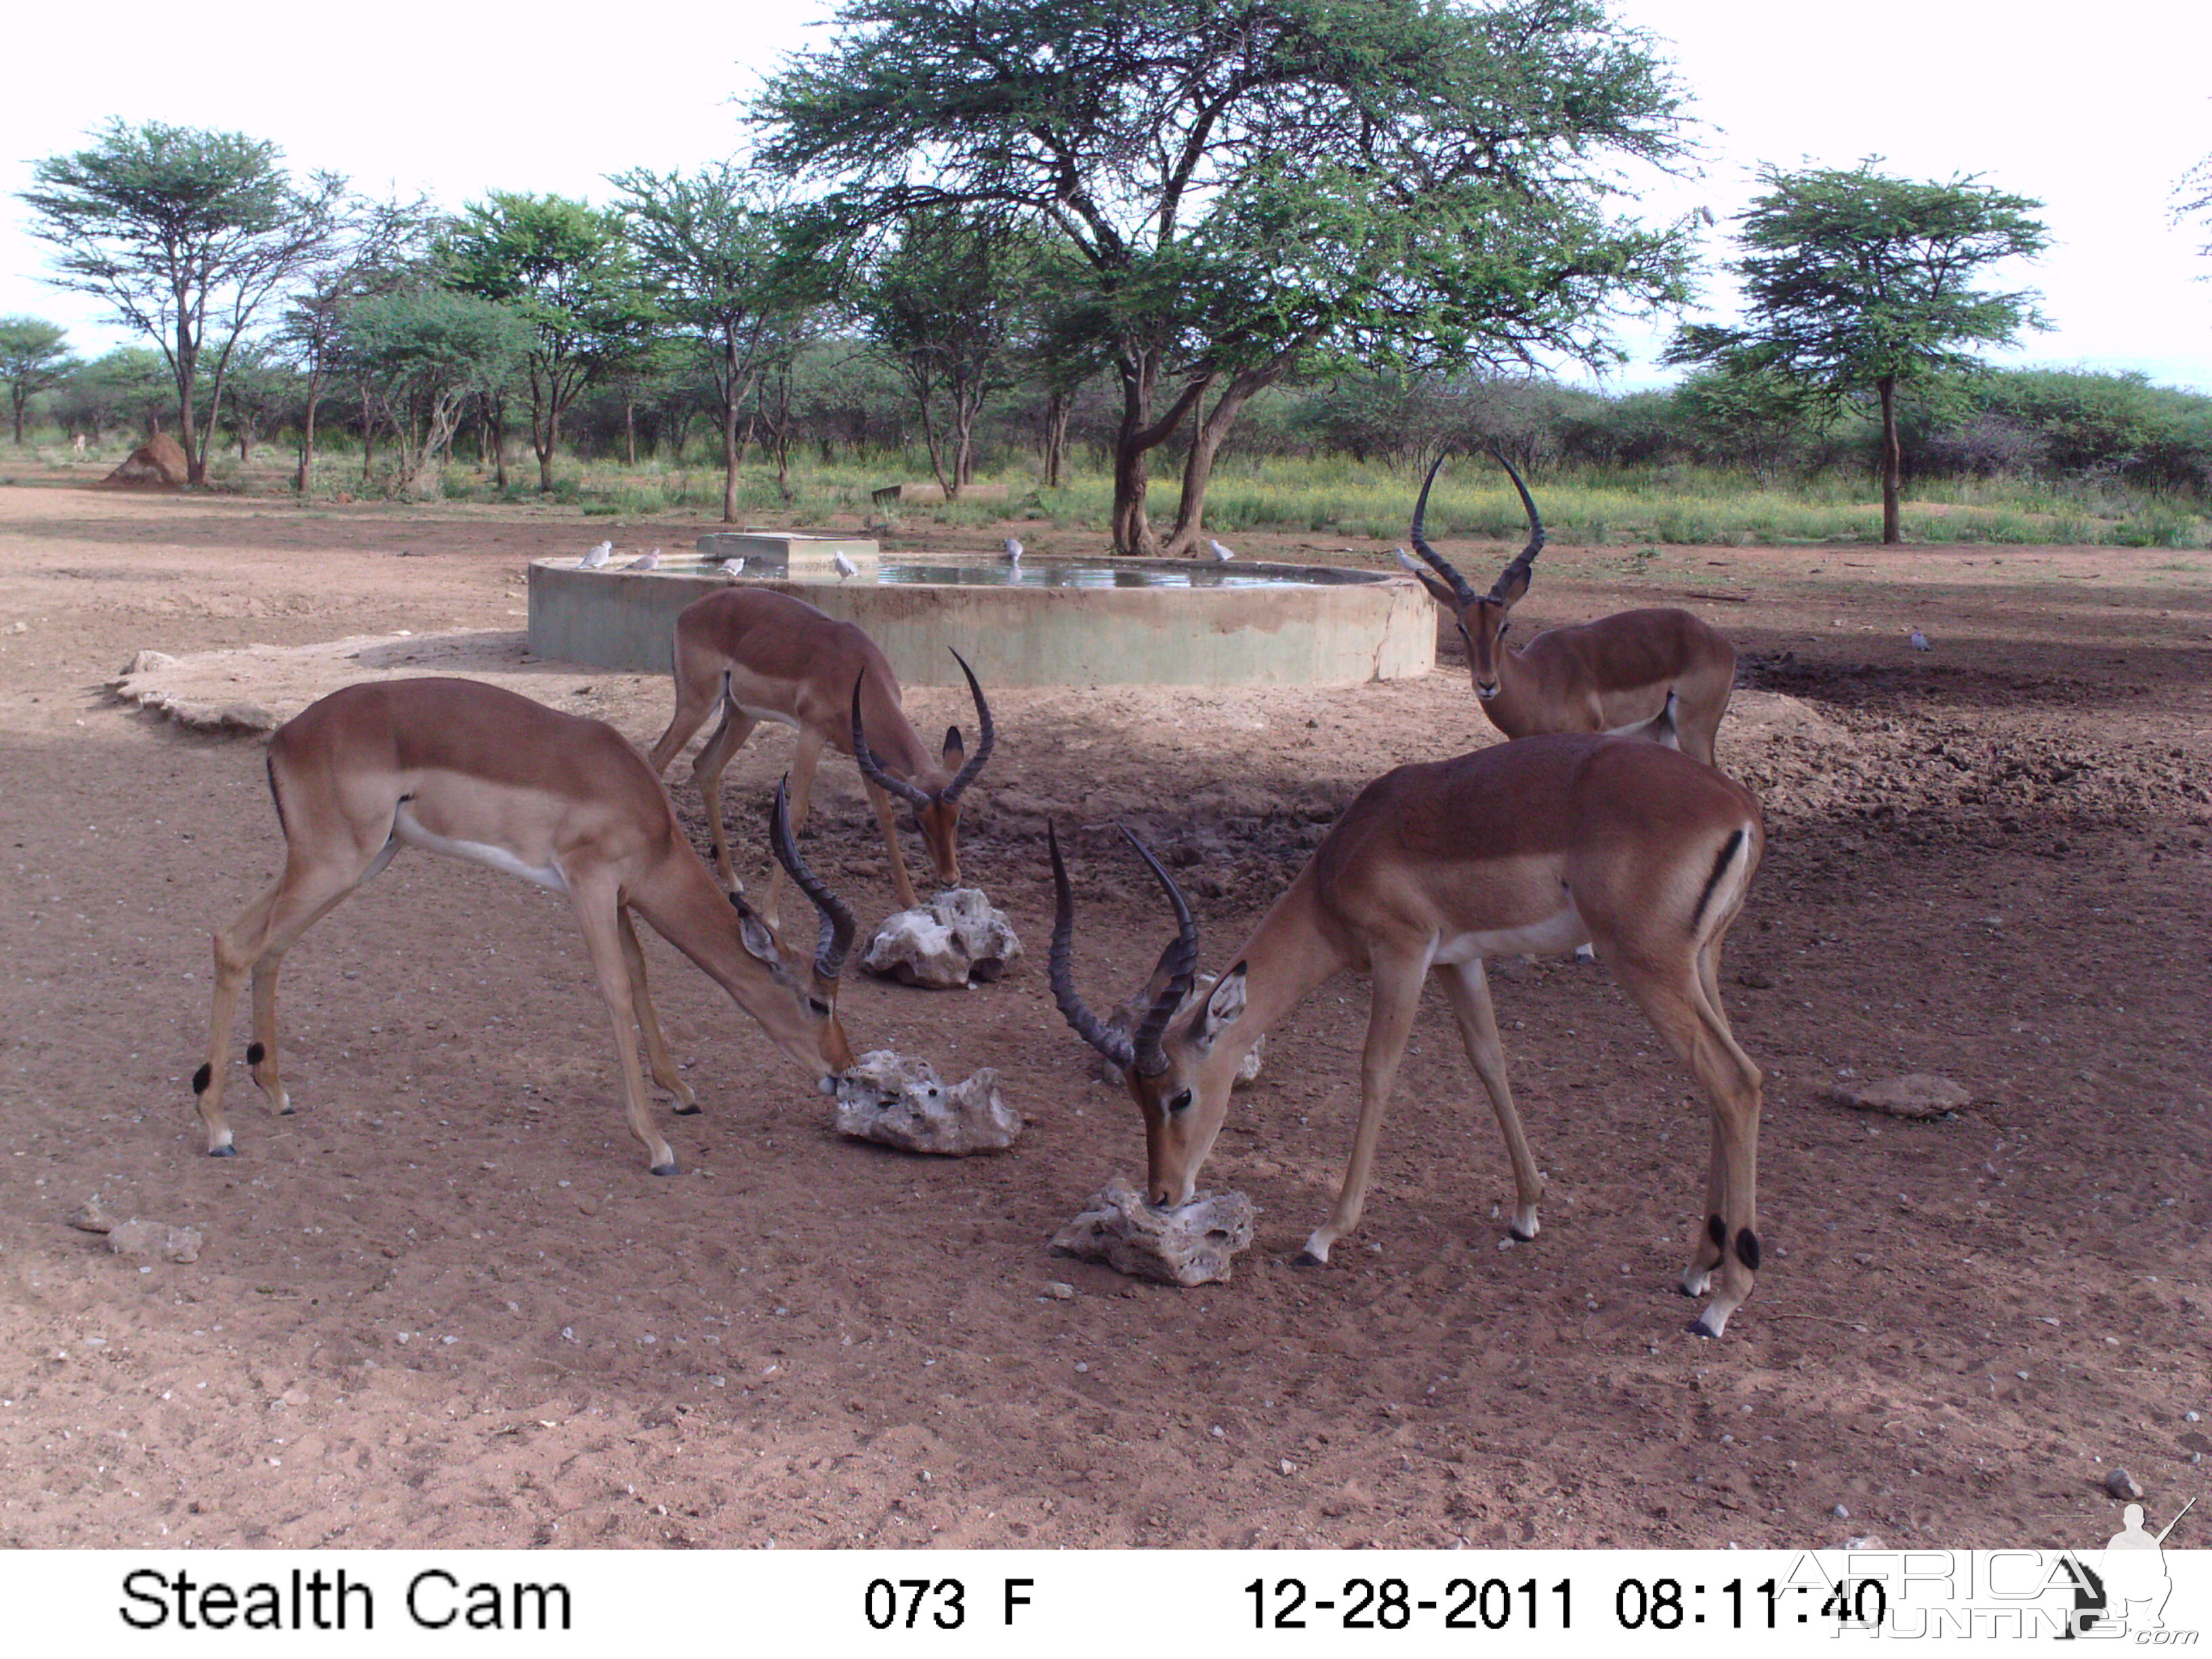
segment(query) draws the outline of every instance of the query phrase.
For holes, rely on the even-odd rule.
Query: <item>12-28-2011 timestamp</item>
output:
[[[1436,1625],[1448,1630],[1572,1629],[1575,1585],[1567,1578],[1542,1588],[1534,1577],[1520,1582],[1464,1576],[1449,1579],[1437,1595],[1420,1595],[1403,1578],[1348,1578],[1333,1593],[1295,1577],[1254,1580],[1243,1588],[1251,1600],[1254,1628],[1292,1630],[1316,1627],[1397,1630]],[[1624,1577],[1613,1584],[1613,1613],[1617,1628],[1667,1631],[1709,1624],[1731,1629],[1777,1629],[1821,1619],[1850,1628],[1879,1628],[1887,1614],[1887,1589],[1876,1579],[1830,1584],[1814,1612],[1811,1585],[1768,1581],[1748,1586],[1740,1578],[1711,1587],[1668,1577]]]

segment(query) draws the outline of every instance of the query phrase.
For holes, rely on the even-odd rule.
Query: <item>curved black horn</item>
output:
[[[1055,826],[1048,821],[1048,842],[1055,891],[1055,917],[1048,961],[1048,982],[1054,1001],[1069,1024],[1084,1040],[1110,1061],[1126,1071],[1134,1068],[1134,1045],[1127,1035],[1108,1026],[1089,1011],[1073,986],[1071,968],[1073,907],[1072,890],[1058,843]]]
[[[1133,831],[1121,825],[1122,832],[1163,886],[1175,912],[1178,934],[1161,963],[1171,969],[1168,982],[1133,1036],[1137,1072],[1145,1076],[1157,1076],[1167,1070],[1170,1063],[1160,1043],[1164,1032],[1194,984],[1199,959],[1199,933],[1189,908],[1170,875]]]
[[[1494,586],[1490,598],[1502,599],[1510,583],[1516,574],[1526,574],[1538,553],[1545,544],[1546,536],[1535,503],[1521,477],[1496,445],[1492,445],[1491,453],[1511,479],[1523,502],[1530,525],[1530,537],[1522,551],[1509,564]]]
[[[863,775],[879,787],[906,800],[917,808],[928,806],[933,797],[919,787],[885,771],[870,749],[865,738],[860,698],[866,675],[865,670],[855,679],[851,702],[851,732],[853,753]]]
[[[790,829],[787,775],[780,781],[771,811],[769,827],[771,847],[775,857],[821,915],[815,965],[816,971],[823,980],[838,980],[856,931],[856,921],[852,912],[811,869],[799,854]]]
[[[1425,478],[1412,520],[1409,533],[1413,548],[1419,556],[1449,583],[1452,591],[1462,604],[1475,603],[1476,595],[1456,568],[1429,546],[1422,534],[1425,509],[1432,485],[1448,454],[1449,451],[1439,454]]]
[[[955,801],[986,765],[995,744],[995,730],[989,708],[972,669],[957,650],[952,651],[968,681],[977,711],[979,727],[978,748],[972,757],[965,762],[953,780],[942,791],[941,798],[947,802]]]

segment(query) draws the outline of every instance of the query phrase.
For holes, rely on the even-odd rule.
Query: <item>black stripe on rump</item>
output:
[[[1714,894],[1745,838],[1746,831],[1739,827],[1732,834],[1717,857],[1711,872],[1698,900],[1689,925],[1689,932],[1696,933]]]

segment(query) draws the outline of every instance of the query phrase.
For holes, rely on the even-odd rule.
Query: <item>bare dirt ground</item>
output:
[[[1439,1002],[1416,1030],[1363,1226],[1317,1273],[1287,1263],[1334,1193],[1355,1109],[1364,986],[1330,985],[1286,1020],[1206,1172],[1261,1206],[1260,1240],[1228,1284],[1177,1292],[1046,1255],[1045,1242],[1112,1173],[1142,1169],[1134,1109],[1100,1085],[1044,989],[1046,814],[1076,828],[1081,982],[1101,1006],[1142,976],[1169,925],[1157,893],[1106,826],[1136,823],[1181,866],[1218,967],[1358,785],[1389,766],[1492,742],[1455,661],[1420,682],[1315,693],[1003,692],[1000,753],[970,798],[963,861],[1032,946],[1005,981],[959,995],[854,982],[844,1004],[855,1044],[927,1055],[950,1077],[988,1062],[1032,1127],[1007,1156],[943,1163],[837,1140],[806,1081],[674,952],[649,941],[659,1002],[707,1113],[664,1120],[685,1173],[653,1181],[623,1128],[605,1018],[562,900],[480,868],[410,854],[307,938],[287,963],[283,1027],[299,1114],[278,1119],[240,1081],[237,1161],[204,1158],[188,1083],[206,1042],[209,939],[279,866],[258,738],[191,733],[105,689],[131,655],[384,636],[379,670],[477,662],[649,742],[666,718],[665,684],[520,659],[524,561],[595,542],[685,546],[694,529],[521,513],[117,495],[43,483],[0,489],[0,1545],[1340,1546],[2095,1543],[2118,1524],[2104,1480],[2124,1464],[2162,1518],[2205,1484],[2208,1337],[2212,556],[2087,549],[1547,550],[1522,628],[1647,603],[1686,603],[1739,642],[1747,686],[1720,752],[1765,798],[1771,844],[1723,975],[1738,1036],[1767,1070],[1759,1291],[1717,1343],[1694,1339],[1672,1285],[1695,1224],[1706,1132],[1689,1084],[1600,966],[1504,963],[1496,979],[1516,1087],[1550,1188],[1540,1243],[1504,1243],[1503,1148]],[[891,901],[855,779],[826,766],[809,845],[868,920]],[[1975,1103],[1924,1124],[1857,1115],[1824,1098],[1845,1073],[1945,1073]],[[94,1193],[109,1210],[204,1231],[200,1260],[143,1267],[64,1220]],[[732,823],[756,823],[788,740],[766,737],[732,769]],[[959,697],[914,695],[919,725],[968,718]],[[1313,538],[1246,537],[1251,554],[1311,557]],[[1021,527],[1040,551],[1078,550],[1073,534]]]

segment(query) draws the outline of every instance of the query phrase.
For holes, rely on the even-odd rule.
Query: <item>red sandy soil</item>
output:
[[[1711,1546],[2095,1544],[2118,1525],[2104,1480],[2124,1464],[2161,1517],[2203,1487],[2207,1384],[2208,823],[2212,823],[2212,555],[2092,549],[1548,550],[1522,629],[1644,603],[1686,603],[1739,643],[1745,687],[1720,753],[1765,799],[1771,843],[1722,977],[1739,1039],[1767,1071],[1759,1290],[1717,1342],[1693,1338],[1673,1283],[1698,1219],[1704,1109],[1602,966],[1501,963],[1495,978],[1514,1080],[1549,1189],[1540,1243],[1504,1242],[1510,1172],[1439,998],[1415,1031],[1362,1226],[1318,1272],[1287,1261],[1334,1196],[1355,1110],[1364,987],[1340,979],[1284,1022],[1206,1172],[1260,1205],[1260,1238],[1228,1283],[1180,1292],[1047,1255],[1046,1241],[1113,1172],[1142,1169],[1134,1108],[1102,1085],[1045,991],[1047,814],[1073,835],[1081,983],[1102,1009],[1149,968],[1169,919],[1109,823],[1129,820],[1181,867],[1217,968],[1361,783],[1391,765],[1492,742],[1455,660],[1421,681],[1319,692],[1003,691],[999,756],[969,798],[963,865],[1016,920],[1031,951],[1003,982],[963,994],[854,982],[844,1000],[855,1044],[929,1056],[949,1078],[989,1063],[1031,1127],[1007,1156],[928,1161],[836,1139],[807,1081],[672,951],[648,943],[661,1012],[707,1111],[663,1121],[685,1173],[654,1181],[623,1127],[606,1019],[563,900],[481,868],[410,854],[307,939],[287,963],[283,1026],[297,1115],[275,1118],[234,1072],[239,1160],[205,1158],[188,1082],[205,1048],[210,935],[270,878],[282,855],[256,738],[190,733],[105,689],[132,653],[520,629],[525,561],[591,544],[684,546],[699,528],[483,508],[301,507],[262,499],[102,494],[45,483],[0,489],[0,1545],[208,1545]],[[852,769],[830,764],[807,841],[868,921],[891,899]],[[544,698],[651,741],[667,715],[665,682],[541,664],[483,640]],[[1907,1123],[1830,1104],[1831,1084],[1927,1070],[1961,1081],[1974,1103],[1948,1119]],[[95,1193],[108,1211],[202,1230],[200,1260],[143,1267],[64,1218]],[[732,822],[756,823],[789,740],[765,736],[732,769]],[[957,694],[914,693],[917,725],[969,719]],[[1310,539],[1245,536],[1246,556],[1313,556]],[[911,532],[903,544],[996,546],[997,532]],[[1074,533],[1016,526],[1040,553],[1090,550]],[[675,796],[703,845],[696,795],[679,766]]]

